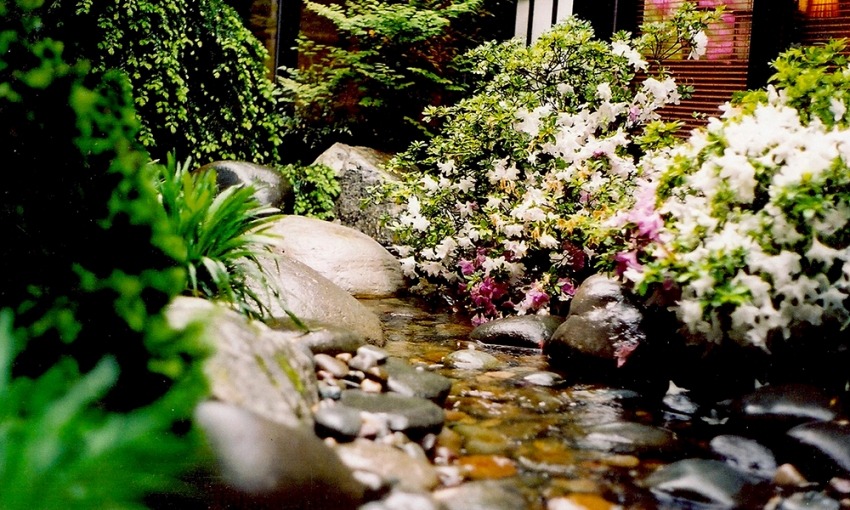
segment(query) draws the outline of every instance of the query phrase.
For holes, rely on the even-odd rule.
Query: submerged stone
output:
[[[806,475],[828,478],[831,474],[847,477],[850,473],[850,424],[843,422],[812,422],[797,426],[788,431],[788,435],[795,444],[795,453],[799,455],[798,466]]]
[[[476,327],[470,334],[470,339],[487,344],[540,349],[552,336],[557,328],[563,323],[564,318],[553,316],[531,315],[515,316],[492,320]]]
[[[751,507],[744,504],[747,500],[747,493],[758,480],[720,461],[700,459],[685,459],[662,467],[644,480],[644,485],[652,491],[663,502],[671,503],[677,507],[686,507],[690,504],[712,505],[722,508],[732,508]]]
[[[738,399],[732,406],[733,419],[751,425],[765,424],[771,428],[783,427],[786,429],[798,424],[810,421],[828,421],[834,419],[837,415],[837,401],[832,399],[817,387],[801,384],[766,385]]]
[[[434,494],[435,499],[447,510],[522,510],[528,508],[528,504],[516,485],[506,481],[485,480],[468,482],[457,487],[438,490]]]
[[[640,455],[650,453],[655,453],[660,455],[668,454],[676,448],[676,436],[671,432],[661,428],[630,422],[614,422],[591,427],[585,437],[579,440],[579,445],[585,448],[615,453]]]
[[[377,474],[387,486],[393,486],[406,491],[420,491],[432,489],[437,486],[439,482],[436,470],[429,462],[421,448],[414,444],[408,444],[406,449],[363,439],[358,439],[351,443],[339,445],[336,450],[343,462],[349,469]]]
[[[810,491],[793,494],[787,498],[783,499],[781,503],[775,508],[778,510],[838,510],[842,507],[840,502],[827,496],[827,495],[817,492]]]
[[[776,475],[777,465],[773,452],[769,449],[754,440],[739,436],[731,435],[719,435],[711,440],[710,445],[712,452],[729,465],[738,469],[766,479],[771,479]]]
[[[463,349],[453,352],[446,356],[444,360],[445,365],[450,368],[469,370],[490,370],[497,369],[503,366],[503,363],[499,361],[496,357],[488,353],[474,349]]]

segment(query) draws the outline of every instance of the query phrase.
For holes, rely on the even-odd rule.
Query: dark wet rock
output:
[[[357,349],[356,355],[349,361],[349,366],[356,370],[366,371],[372,368],[376,367],[380,364],[385,362],[389,355],[386,350],[370,345],[366,345]]]
[[[412,437],[421,437],[428,433],[438,433],[444,421],[444,414],[442,408],[430,401],[422,398],[406,396],[395,393],[374,394],[355,390],[348,390],[343,392],[339,402],[340,405],[371,414],[378,420],[386,425],[389,430],[403,432]]]
[[[292,415],[308,426],[312,425],[311,407],[317,402],[318,388],[312,358],[307,350],[298,342],[296,333],[273,330],[262,323],[248,320],[242,315],[228,308],[200,298],[179,297],[172,302],[167,311],[168,322],[178,329],[192,322],[200,322],[216,351],[205,365],[204,369],[210,383],[212,395],[220,400],[234,404],[273,421],[289,425]]]
[[[336,450],[343,462],[351,470],[368,472],[378,475],[386,486],[393,486],[404,491],[422,491],[431,489],[437,486],[439,481],[435,468],[431,465],[422,449],[414,443],[408,443],[402,447],[398,447],[362,439],[358,439],[351,443],[339,445]]]
[[[428,371],[423,368],[416,368],[400,358],[388,358],[384,366],[388,374],[387,387],[392,391],[403,395],[428,399],[440,405],[445,401],[452,387],[452,381],[444,376]]]
[[[335,216],[342,224],[356,229],[388,246],[394,243],[393,232],[382,223],[382,217],[388,213],[399,210],[399,206],[389,201],[371,201],[364,207],[364,200],[372,197],[372,188],[381,184],[399,180],[384,169],[391,156],[367,147],[353,146],[340,143],[335,143],[315,160],[314,164],[324,164],[335,171],[341,189],[341,193],[335,204],[334,210]]]
[[[763,386],[735,401],[731,407],[732,419],[746,426],[764,426],[772,430],[780,429],[785,430],[795,425],[810,421],[828,421],[834,419],[837,415],[837,402],[818,388],[801,384],[784,384]]]
[[[850,425],[846,422],[812,422],[797,426],[788,431],[788,436],[792,442],[792,452],[797,458],[796,466],[810,479],[824,479],[833,476],[848,476],[850,472]]]
[[[359,510],[442,510],[442,508],[429,493],[421,492],[413,492],[402,490],[392,490],[389,495],[378,501],[374,501],[360,507]]]
[[[349,371],[348,365],[332,356],[322,353],[314,354],[314,360],[317,369],[325,371],[337,378],[345,377]]]
[[[721,508],[754,508],[758,506],[749,504],[751,493],[758,479],[742,472],[720,461],[700,459],[685,459],[662,467],[644,480],[644,486],[651,490],[662,502],[668,502],[674,508],[685,507],[690,504],[706,504]]]
[[[270,276],[263,282],[249,276],[248,285],[268,308],[271,316],[279,320],[281,324],[285,323],[289,311],[307,324],[326,324],[336,328],[342,328],[361,337],[370,344],[383,345],[384,339],[380,319],[372,312],[348,293],[311,268],[285,255],[261,255],[259,259],[265,272]]]
[[[502,367],[503,363],[498,360],[495,356],[480,350],[472,349],[463,349],[453,352],[445,357],[444,362],[447,367],[466,370],[494,370]]]
[[[246,162],[234,161],[217,161],[202,166],[198,171],[213,170],[216,174],[216,179],[219,190],[223,190],[232,186],[241,184],[253,186],[255,197],[262,206],[274,207],[290,213],[294,202],[294,194],[292,185],[280,172],[270,168]]]
[[[438,490],[434,494],[435,499],[447,510],[521,510],[529,507],[527,502],[516,485],[507,481],[495,481],[488,480],[469,482],[456,487]]]
[[[508,317],[487,322],[476,327],[470,334],[470,339],[487,344],[532,348],[539,349],[549,340],[560,325],[564,322],[563,318],[554,316],[526,315]]]
[[[631,422],[614,422],[594,426],[588,429],[587,435],[579,441],[579,445],[584,448],[604,451],[614,453],[638,455],[652,453],[660,455],[669,454],[677,448],[677,440],[675,434],[665,429]]]
[[[269,233],[282,237],[279,244],[282,253],[308,266],[354,296],[360,298],[388,297],[397,294],[404,286],[404,279],[400,262],[376,241],[363,233],[348,227],[327,221],[300,216],[290,215],[273,222],[270,226]]]
[[[332,356],[343,353],[354,353],[357,349],[366,344],[363,336],[354,331],[337,327],[319,325],[315,323],[308,324],[310,332],[303,332],[299,338],[299,342],[307,347],[314,354],[326,354]],[[290,318],[273,321],[270,325],[275,328],[290,329],[297,330]]]
[[[328,405],[320,407],[314,414],[315,428],[317,434],[322,437],[333,437],[340,440],[351,440],[359,436],[363,423],[360,411],[350,407],[342,405]]]
[[[267,420],[255,414],[230,404],[210,401],[200,404],[196,411],[196,421],[206,437],[218,466],[221,488],[215,488],[211,491],[217,501],[216,508],[258,508],[300,509],[305,508],[328,508],[355,509],[363,499],[364,487],[354,479],[350,471],[335,453],[306,426],[287,426]]]
[[[526,375],[521,379],[525,382],[536,386],[551,387],[557,386],[564,383],[564,378],[557,373],[545,371],[538,371]]]
[[[772,479],[776,475],[777,465],[776,460],[772,451],[756,441],[748,438],[732,435],[719,435],[712,439],[709,445],[712,452],[722,460],[731,466],[754,475],[768,479]]]
[[[673,394],[668,394],[663,397],[662,402],[666,410],[680,415],[686,419],[693,417],[699,409],[699,405],[695,402],[687,395],[683,393]]]
[[[806,492],[795,493],[784,499],[776,508],[776,510],[839,510],[841,506],[840,502],[831,498],[824,494],[818,492],[810,491]]]

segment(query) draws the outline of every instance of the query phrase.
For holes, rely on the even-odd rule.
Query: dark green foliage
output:
[[[160,197],[172,227],[186,243],[185,267],[188,273],[188,290],[191,295],[224,300],[245,313],[250,313],[249,301],[262,308],[262,303],[246,284],[246,277],[251,276],[263,282],[263,272],[256,255],[276,242],[275,238],[265,233],[271,223],[281,216],[274,214],[278,209],[261,207],[253,195],[252,187],[232,186],[218,193],[215,171],[189,172],[190,163],[180,164],[170,154],[166,165],[156,165]]]
[[[201,164],[218,159],[233,159],[264,163],[278,162],[283,123],[273,84],[268,77],[264,63],[268,55],[263,47],[243,24],[236,12],[224,0],[201,0],[189,2],[166,2],[151,0],[53,0],[44,30],[58,33],[67,42],[74,57],[90,60],[97,70],[116,68],[124,70],[129,76],[133,85],[136,108],[142,124],[140,138],[153,156],[162,159],[172,150]]]
[[[293,128],[304,135],[310,145],[322,147],[339,140],[391,151],[400,150],[415,139],[421,139],[428,131],[421,115],[423,107],[452,100],[461,89],[461,75],[453,65],[454,58],[481,41],[467,39],[455,26],[478,15],[482,12],[483,0],[426,1],[388,0],[348,0],[340,5],[325,5],[308,0],[305,7],[332,22],[340,38],[339,44],[332,46],[301,36],[298,43],[299,54],[310,63],[301,69],[288,69],[289,77],[282,79],[287,98],[294,106]]]
[[[4,135],[0,156],[6,171],[0,186],[0,308],[14,310],[16,332],[12,333],[10,311],[1,312],[0,347],[0,508],[137,508],[140,494],[165,488],[173,482],[172,474],[190,460],[191,436],[176,433],[207,389],[199,362],[208,350],[195,333],[171,330],[163,317],[163,307],[185,287],[185,244],[171,229],[157,196],[146,154],[136,147],[137,126],[128,81],[116,71],[94,76],[81,61],[69,65],[63,57],[63,43],[47,37],[39,19],[39,0],[0,0],[0,121]]]
[[[307,166],[293,165],[287,165],[281,169],[284,177],[292,183],[295,196],[295,200],[293,213],[328,220],[334,217],[334,208],[335,200],[342,192],[333,169],[325,165],[316,164]]]

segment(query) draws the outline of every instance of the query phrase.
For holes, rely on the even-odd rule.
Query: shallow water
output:
[[[648,402],[631,389],[561,382],[552,386],[533,384],[570,375],[552,368],[540,351],[488,347],[467,340],[472,327],[462,316],[430,310],[413,300],[386,299],[363,302],[381,317],[388,342],[385,347],[391,354],[425,366],[453,380],[453,387],[445,405],[447,422],[435,448],[435,464],[455,467],[467,479],[511,479],[517,482],[529,502],[529,508],[546,508],[546,501],[556,498],[585,508],[602,509],[618,505],[630,508],[660,508],[659,504],[638,482],[659,466],[705,446],[698,426],[692,426],[688,418],[656,402]],[[611,423],[643,424],[674,431],[678,437],[675,441],[659,439],[657,445],[652,437],[640,438],[648,442],[647,446],[636,445],[614,433],[606,434],[592,428]],[[499,364],[485,369],[449,368],[443,359],[452,352],[464,349],[481,350],[494,356]]]

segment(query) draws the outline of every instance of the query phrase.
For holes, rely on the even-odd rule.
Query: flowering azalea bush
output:
[[[672,128],[658,121],[657,108],[679,101],[680,93],[674,80],[664,75],[635,80],[636,71],[649,71],[641,50],[654,46],[659,30],[638,41],[621,32],[610,43],[596,40],[588,23],[570,18],[528,48],[518,41],[480,46],[467,57],[479,80],[474,95],[453,106],[428,109],[425,114],[441,122],[440,134],[426,143],[418,143],[394,160],[396,168],[418,168],[405,174],[404,182],[389,193],[404,210],[392,220],[405,273],[418,281],[418,290],[457,296],[478,322],[510,313],[558,313],[571,297],[577,284],[602,260],[598,255],[617,251],[624,241],[605,220],[629,203],[637,171],[635,159],[643,148],[670,143]],[[711,14],[690,8],[687,29],[679,31],[681,44],[696,46]]]
[[[850,143],[848,104],[850,100],[850,67],[841,52],[843,43],[832,43],[823,47],[790,50],[777,60],[774,84],[765,90],[747,93],[719,119],[712,119],[706,129],[695,132],[687,143],[645,159],[645,166],[657,172],[657,178],[645,184],[640,205],[619,219],[642,231],[650,241],[623,256],[631,260],[624,272],[645,293],[652,286],[677,286],[682,293],[674,309],[694,341],[720,342],[728,337],[744,345],[767,348],[779,338],[788,339],[811,327],[845,327],[850,316]],[[638,256],[644,247],[648,256],[640,266]]]

